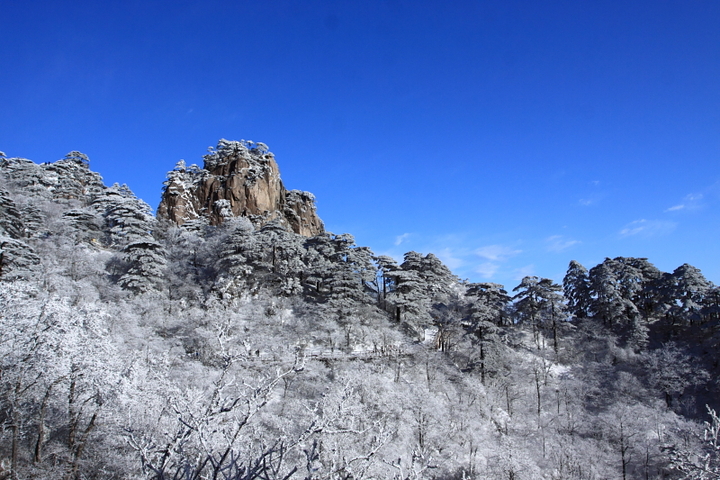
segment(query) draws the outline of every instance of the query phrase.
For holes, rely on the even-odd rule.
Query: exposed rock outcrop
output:
[[[194,165],[187,167],[182,160],[168,175],[161,202],[157,210],[157,217],[168,219],[180,226],[194,219],[205,219],[213,226],[233,217],[247,217],[258,227],[276,219],[289,230],[305,236],[312,236],[324,232],[324,225],[317,215],[313,195],[307,192],[286,190],[281,180],[278,165],[265,144],[246,141],[229,141],[222,139],[214,150],[204,156],[204,165],[202,169]]]

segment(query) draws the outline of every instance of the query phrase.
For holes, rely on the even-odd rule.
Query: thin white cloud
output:
[[[693,210],[701,207],[700,203],[703,199],[704,195],[700,193],[686,195],[682,203],[671,207],[665,210],[665,212],[674,212],[682,210]]]
[[[639,219],[628,224],[619,232],[620,236],[625,237],[641,235],[646,237],[667,234],[672,232],[676,227],[678,223],[666,221]]]
[[[448,267],[452,270],[459,268],[465,265],[465,261],[457,257],[457,253],[450,248],[445,248],[436,253],[436,256]]]
[[[561,235],[554,235],[547,238],[546,241],[546,247],[548,251],[553,252],[561,252],[573,246],[582,243],[577,240],[568,239]]]
[[[404,234],[397,236],[394,242],[395,245],[398,246],[405,242],[410,236],[412,234],[408,233],[404,233]]]
[[[490,246],[481,247],[475,250],[475,254],[485,259],[492,261],[504,261],[511,257],[522,253],[522,251],[501,245],[488,245]]]
[[[492,278],[497,272],[499,269],[499,265],[495,263],[490,262],[486,262],[479,265],[475,268],[475,272],[479,274],[482,277],[488,279]]]
[[[530,264],[515,270],[514,275],[514,279],[517,280],[521,280],[525,277],[534,275],[535,271],[535,268],[533,264]]]

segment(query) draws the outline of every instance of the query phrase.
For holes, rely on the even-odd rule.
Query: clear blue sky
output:
[[[220,138],[262,140],[276,155],[286,187],[312,191],[328,230],[338,233],[349,232],[375,252],[400,256],[406,251],[434,252],[464,279],[500,282],[512,289],[526,273],[560,280],[572,258],[591,268],[609,255],[647,257],[665,272],[687,262],[701,269],[710,280],[720,284],[720,1],[397,1],[70,1],[0,0],[0,108],[0,151],[40,162],[57,160],[70,150],[82,150],[107,183],[123,182],[155,208],[166,172],[181,158],[193,164]]]

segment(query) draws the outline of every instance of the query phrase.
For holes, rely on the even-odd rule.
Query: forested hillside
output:
[[[460,281],[434,254],[406,253],[402,262],[356,245],[352,235],[326,232],[315,214],[310,193],[285,190],[275,173],[274,158],[263,143],[221,141],[202,167],[179,164],[169,173],[159,217],[125,185],[106,186],[81,152],[72,152],[54,164],[0,156],[0,479],[356,479],[720,479],[720,384],[720,289],[687,264],[663,273],[645,258],[609,258],[589,270],[573,260],[561,285],[548,278],[526,277],[516,286]]]

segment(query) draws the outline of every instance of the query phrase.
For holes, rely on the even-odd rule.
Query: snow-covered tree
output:
[[[10,198],[10,194],[8,192],[0,190],[0,235],[6,236],[12,238],[17,239],[25,237],[25,226],[21,214],[14,201]]]
[[[510,298],[501,285],[493,283],[468,284],[466,295],[470,300],[470,314],[467,329],[476,337],[479,350],[479,357],[478,361],[481,375],[481,382],[485,385],[487,373],[494,373],[496,362],[492,357],[498,353],[499,336],[497,334],[499,325],[505,325],[508,314],[507,310]]]
[[[526,276],[521,280],[521,284],[512,290],[518,292],[513,298],[519,322],[530,325],[538,348],[543,344],[540,334],[542,329],[550,330],[553,337],[553,345],[556,352],[558,351],[558,336],[559,322],[564,320],[564,314],[565,306],[563,302],[564,298],[558,292],[562,291],[562,287],[551,280],[546,278],[539,278],[535,276]]]
[[[108,340],[105,325],[107,314],[99,307],[87,305],[73,306],[68,299],[45,295],[35,284],[20,281],[11,283],[0,283],[0,307],[5,321],[0,324],[0,368],[3,374],[0,378],[0,402],[6,415],[2,418],[4,443],[10,446],[10,478],[78,478],[82,471],[93,471],[85,462],[93,447],[93,439],[102,428],[107,433],[107,425],[103,425],[104,409],[112,407],[114,396],[121,387],[120,367],[113,346]]]
[[[569,313],[579,318],[587,317],[591,300],[591,294],[587,269],[578,262],[574,260],[570,262],[566,275],[563,280],[563,286],[564,296],[567,301],[567,306]]]
[[[592,298],[590,311],[595,318],[602,319],[604,324],[611,326],[617,323],[626,324],[635,316],[640,314],[636,306],[627,295],[634,291],[622,287],[617,272],[617,263],[613,260],[607,258],[604,262],[591,269],[589,273],[589,279]]]
[[[73,237],[76,243],[99,243],[103,236],[102,228],[103,228],[103,218],[91,210],[81,209],[73,209],[63,214],[63,218],[68,224],[70,230],[69,235]]]
[[[162,245],[151,238],[135,241],[127,245],[123,250],[123,262],[126,266],[125,271],[118,277],[118,284],[125,289],[139,293],[144,293],[153,290],[158,290],[162,288],[162,283],[165,276],[164,270],[166,265],[165,255],[166,254]]]
[[[40,257],[35,253],[34,249],[27,244],[19,240],[4,236],[0,236],[0,280],[11,280],[23,278],[31,278],[38,270],[40,263]]]
[[[377,292],[379,306],[384,309],[387,307],[386,302],[387,295],[394,289],[393,277],[389,273],[398,269],[398,264],[393,258],[385,255],[381,255],[374,258],[377,270],[376,271],[376,278],[374,282],[376,292]]]
[[[668,296],[675,302],[669,309],[668,314],[682,323],[692,325],[701,321],[701,309],[706,295],[713,286],[703,275],[699,269],[688,264],[684,264],[674,270],[668,278],[667,287],[669,289]]]
[[[395,311],[395,320],[398,322],[406,321],[416,317],[422,321],[426,315],[431,304],[431,300],[428,287],[419,271],[414,268],[406,269],[401,266],[396,270],[388,272],[394,285],[394,290],[387,296],[387,300],[393,304]],[[408,255],[412,260],[415,256],[414,252],[410,252]]]
[[[149,205],[137,198],[127,186],[115,184],[98,195],[93,201],[92,207],[105,218],[104,231],[106,235],[105,242],[110,245],[114,245],[122,247],[134,241],[147,237],[154,229],[155,220],[151,213]]]

